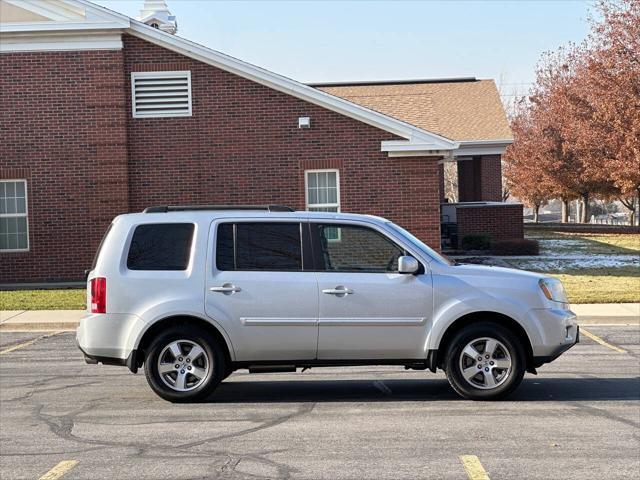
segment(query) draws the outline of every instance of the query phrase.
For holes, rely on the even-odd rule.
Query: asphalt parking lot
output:
[[[295,374],[252,374],[237,372],[225,381],[207,404],[174,405],[157,398],[147,386],[144,374],[132,375],[124,368],[86,365],[74,344],[73,332],[44,337],[37,333],[2,333],[0,339],[0,479],[28,479],[190,479],[207,478],[240,479],[283,478],[322,479],[546,479],[637,478],[640,471],[640,326],[588,326],[588,330],[605,345],[583,335],[581,343],[555,362],[540,369],[538,376],[527,375],[520,389],[506,402],[474,402],[457,399],[441,373],[407,372],[398,367],[318,368]]]

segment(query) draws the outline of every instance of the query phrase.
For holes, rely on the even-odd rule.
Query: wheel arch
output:
[[[222,348],[227,365],[231,365],[233,361],[232,354],[232,347],[219,329],[212,323],[199,317],[190,315],[172,315],[161,319],[149,325],[142,335],[138,343],[136,351],[136,367],[142,366],[147,354],[146,350],[157,335],[165,329],[178,325],[193,325],[203,329],[212,335],[217,341]]]
[[[525,350],[526,358],[526,370],[532,373],[536,373],[534,368],[533,351],[531,340],[523,326],[516,320],[509,316],[502,313],[490,311],[478,311],[463,315],[451,323],[444,332],[441,338],[436,352],[435,365],[437,367],[443,369],[446,354],[449,344],[455,335],[462,329],[469,325],[483,321],[496,323],[505,327],[515,334],[522,344]]]

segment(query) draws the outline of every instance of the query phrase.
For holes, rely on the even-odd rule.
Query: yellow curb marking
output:
[[[33,344],[41,340],[58,334],[63,332],[58,331],[53,333],[40,336],[34,339],[28,341],[8,348],[0,351],[0,355],[6,354],[25,347]]]
[[[490,479],[487,473],[484,469],[477,456],[473,455],[460,455],[459,457],[470,480],[490,480]]]
[[[619,353],[627,353],[627,351],[623,349],[609,343],[605,341],[599,337],[584,329],[585,328],[580,328],[580,334],[584,334],[585,336],[598,343],[615,351]]]
[[[75,460],[69,460],[65,461],[61,461],[54,467],[38,479],[41,480],[55,480],[60,478],[67,473],[79,463]]]

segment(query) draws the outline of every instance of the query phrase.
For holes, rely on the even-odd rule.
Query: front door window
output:
[[[405,254],[404,250],[379,232],[365,227],[346,225],[324,224],[316,224],[317,234],[320,244],[321,255],[319,256],[320,270],[332,272],[351,272],[386,273],[398,271],[398,258]]]

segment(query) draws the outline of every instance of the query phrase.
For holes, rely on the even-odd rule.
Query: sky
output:
[[[523,93],[535,77],[535,66],[541,53],[571,42],[580,42],[587,34],[591,2],[579,0],[495,1],[366,0],[354,1],[326,0],[322,1],[298,0],[281,1],[167,0],[167,5],[178,21],[178,35],[240,59],[302,82],[322,82],[368,80],[465,77],[494,78],[505,96]],[[136,18],[144,0],[93,0],[98,4]]]

